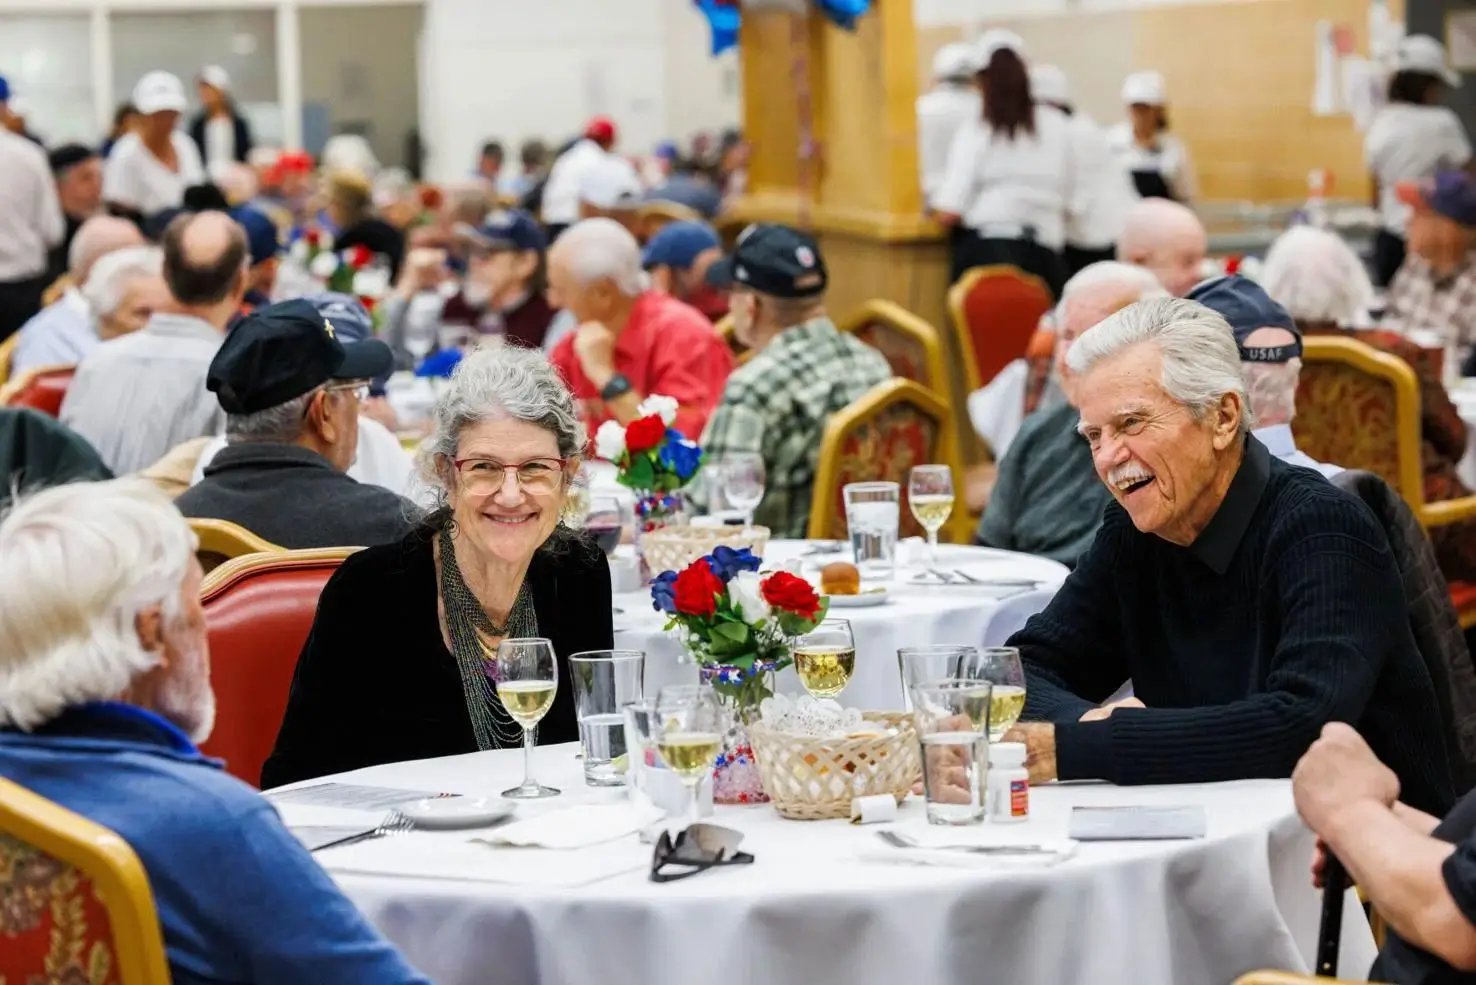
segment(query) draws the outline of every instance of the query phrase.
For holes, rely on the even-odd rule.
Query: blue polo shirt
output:
[[[285,827],[274,809],[258,792],[222,771],[219,762],[202,755],[183,733],[161,717],[125,703],[99,702],[76,706],[32,733],[0,728],[0,775],[118,833],[140,857],[153,889],[174,985],[257,983],[276,985],[429,985],[368,922]]]

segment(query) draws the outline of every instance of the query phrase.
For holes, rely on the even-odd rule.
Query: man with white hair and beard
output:
[[[1023,722],[1007,738],[1028,744],[1027,764],[1036,780],[1099,779],[1125,785],[1286,778],[1329,721],[1352,723],[1398,776],[1406,802],[1437,815],[1449,810],[1456,793],[1436,688],[1413,640],[1399,569],[1383,530],[1364,505],[1317,474],[1275,459],[1254,435],[1234,334],[1223,317],[1195,301],[1141,301],[1113,315],[1075,341],[1068,356],[1081,433],[1113,498],[1095,540],[1048,606],[1008,642],[1020,649],[1029,687]],[[1137,698],[1097,708],[1130,678]]]
[[[1057,311],[1051,382],[1061,393],[1025,419],[1000,462],[998,476],[975,538],[985,546],[1041,555],[1071,566],[1091,544],[1111,497],[1093,470],[1091,453],[1076,431],[1079,416],[1071,401],[1073,377],[1066,360],[1075,339],[1111,314],[1137,301],[1165,295],[1152,273],[1142,268],[1106,260],[1083,269],[1066,284]]]
[[[195,748],[211,733],[215,711],[195,540],[185,521],[161,493],[140,479],[58,486],[22,501],[0,523],[0,775],[116,832],[141,859],[154,894],[173,981],[316,985],[426,982],[366,921],[283,824],[271,804]]]

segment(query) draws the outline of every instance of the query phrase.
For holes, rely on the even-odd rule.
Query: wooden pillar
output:
[[[938,328],[957,378],[950,394],[939,394],[954,406],[964,434],[972,433],[963,404],[963,379],[958,350],[946,309],[949,263],[943,229],[924,217],[917,158],[916,101],[919,94],[918,40],[911,0],[877,0],[852,33],[835,26],[813,10],[804,16],[781,11],[745,12],[741,36],[745,135],[752,145],[747,195],[735,205],[730,222],[738,228],[751,222],[781,222],[812,230],[820,241],[830,274],[829,308],[840,316],[871,298],[891,299]]]

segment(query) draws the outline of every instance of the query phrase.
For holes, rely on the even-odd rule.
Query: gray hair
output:
[[[159,662],[139,641],[136,620],[141,611],[159,605],[168,621],[180,617],[180,591],[197,543],[184,518],[151,482],[135,478],[57,486],[18,500],[0,523],[0,725],[30,730],[49,722],[67,708],[84,702],[115,698]]]
[[[1080,269],[1063,287],[1060,301],[1055,309],[1055,320],[1058,325],[1066,324],[1068,304],[1075,297],[1096,295],[1110,287],[1121,287],[1123,294],[1131,294],[1134,300],[1165,298],[1169,296],[1152,271],[1140,265],[1116,261],[1099,261]]]
[[[1355,325],[1362,320],[1374,298],[1374,288],[1363,264],[1351,247],[1336,233],[1306,225],[1290,228],[1275,240],[1265,259],[1261,283],[1269,295],[1288,310],[1295,321],[1309,323],[1330,323],[1342,326]]]
[[[120,307],[132,281],[149,277],[162,277],[163,251],[156,246],[136,246],[110,252],[98,259],[80,290],[94,316],[111,315]]]
[[[558,238],[552,249],[562,258],[566,258],[570,273],[581,286],[605,279],[612,281],[620,292],[629,297],[638,296],[650,287],[650,280],[643,268],[641,251],[638,241],[624,226],[612,219],[602,217],[584,220],[572,226]]]
[[[226,415],[226,438],[228,444],[274,443],[289,444],[295,442],[301,435],[307,409],[317,389],[283,403],[255,413],[243,415]]]
[[[540,351],[504,344],[472,348],[458,364],[435,409],[433,432],[419,452],[419,467],[422,480],[435,497],[436,509],[445,508],[448,498],[446,463],[455,458],[464,429],[485,420],[512,419],[528,422],[546,430],[556,438],[559,456],[567,459],[579,456],[586,448],[587,434],[572,394],[560,374]]]
[[[1255,414],[1257,427],[1288,424],[1295,418],[1296,394],[1302,362],[1300,358],[1293,358],[1284,363],[1248,362],[1241,366],[1250,405]]]
[[[121,248],[145,245],[146,241],[136,225],[128,220],[108,215],[99,215],[85,221],[78,230],[72,241],[68,251],[68,272],[78,284],[89,278],[92,267],[104,256]]]
[[[1237,346],[1229,323],[1216,312],[1195,301],[1171,298],[1135,302],[1079,336],[1067,354],[1067,366],[1080,377],[1097,363],[1141,343],[1156,345],[1163,359],[1161,384],[1166,392],[1200,420],[1228,393],[1238,393],[1242,406],[1240,429],[1246,434],[1254,427],[1254,412],[1248,400]]]

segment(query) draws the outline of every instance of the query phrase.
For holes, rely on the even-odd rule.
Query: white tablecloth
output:
[[[1125,789],[1102,784],[1053,785],[1032,790],[1032,818],[1010,832],[1027,843],[1064,838],[1071,805],[1205,805],[1209,837],[1199,841],[1082,844],[1075,857],[1049,869],[927,868],[860,860],[857,854],[880,846],[873,826],[783,820],[769,807],[719,808],[716,821],[743,830],[755,863],[662,885],[650,883],[636,838],[585,851],[629,862],[629,871],[573,888],[498,883],[499,859],[545,849],[508,849],[468,843],[469,833],[411,833],[362,851],[360,846],[326,850],[316,856],[363,911],[418,967],[442,985],[835,985],[1069,985],[1226,985],[1242,973],[1262,966],[1307,972],[1314,958],[1321,899],[1307,876],[1313,839],[1294,814],[1287,780]],[[521,753],[506,751],[371,768],[336,779],[430,791],[491,795],[521,779]],[[613,796],[585,788],[572,745],[539,748],[534,759],[540,780],[562,788],[565,796],[517,808],[521,817]],[[1362,979],[1373,958],[1372,936],[1352,895],[1344,919],[1342,975]],[[921,802],[911,797],[900,812],[899,831],[926,829]],[[456,879],[415,876],[421,855],[458,874]],[[318,821],[320,809],[282,806],[287,822]]]
[[[832,608],[832,616],[850,620],[857,643],[857,666],[850,684],[838,699],[845,705],[869,709],[889,709],[905,707],[896,652],[903,647],[945,643],[982,645],[986,629],[1004,597],[1019,589],[963,586],[952,587],[912,585],[908,581],[916,572],[899,565],[898,576],[890,585],[887,603],[869,608]],[[645,687],[653,695],[664,685],[696,682],[696,666],[686,660],[677,637],[663,632],[665,616],[654,611],[648,591],[616,595],[615,646],[646,651]],[[946,569],[961,569],[980,579],[1036,579],[1051,591],[1059,586],[1069,572],[1063,565],[1047,559],[1005,551],[958,545],[940,545],[940,565]],[[778,567],[806,551],[807,543],[798,541],[774,541],[765,550],[766,566]],[[850,559],[847,552],[812,558],[805,574],[818,578],[819,563]],[[779,674],[780,691],[803,693],[792,668]]]

